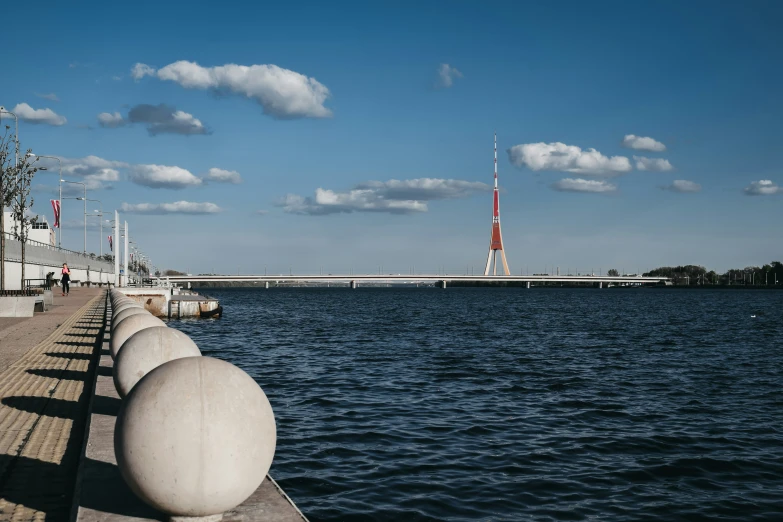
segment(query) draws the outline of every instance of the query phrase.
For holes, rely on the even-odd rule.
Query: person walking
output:
[[[62,296],[66,296],[69,295],[70,271],[67,264],[67,263],[63,263],[61,283],[62,285]]]

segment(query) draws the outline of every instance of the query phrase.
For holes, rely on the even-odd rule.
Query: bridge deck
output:
[[[396,282],[401,283],[408,282],[412,283],[421,282],[524,282],[583,283],[658,283],[670,280],[664,277],[620,276],[570,276],[566,275],[554,276],[514,276],[489,276],[424,274],[410,275],[399,274],[369,275],[347,275],[343,274],[335,275],[331,274],[323,275],[198,275],[170,276],[163,279],[173,282],[318,282]]]

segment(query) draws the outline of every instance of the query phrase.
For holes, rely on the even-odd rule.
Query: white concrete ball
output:
[[[143,306],[137,303],[133,302],[123,302],[112,308],[112,316],[115,317],[118,313],[127,308],[136,307],[143,308]]]
[[[115,308],[122,303],[130,301],[129,299],[122,297],[124,298],[122,298],[111,299],[112,307]]]
[[[149,312],[143,308],[139,307],[129,307],[117,313],[114,317],[111,324],[111,329],[114,330],[124,319],[134,315],[145,314],[149,314]]]
[[[121,474],[132,491],[147,504],[170,515],[189,516],[207,516],[222,513],[241,504],[259,487],[270,467],[276,446],[276,429],[273,411],[265,394],[250,376],[230,363],[207,357],[187,357],[165,363],[152,371],[139,381],[124,400],[117,417],[114,437],[115,453]]]
[[[127,304],[133,304],[134,302],[133,300],[122,298],[124,299],[119,299],[117,300],[112,304],[112,308],[115,309],[122,305]]]
[[[185,357],[196,357],[202,354],[192,339],[182,332],[165,326],[158,326],[143,329],[135,333],[124,342],[120,351],[116,356],[113,372],[113,378],[115,387],[121,398],[125,397],[142,377],[159,366],[169,361]]]
[[[125,300],[131,299],[124,294],[120,293],[117,294],[110,297],[110,298],[113,303],[116,303]]]
[[[165,326],[164,322],[150,314],[139,314],[128,317],[111,332],[110,341],[110,352],[112,359],[116,359],[118,353],[127,339],[137,332],[146,328],[161,326]]]

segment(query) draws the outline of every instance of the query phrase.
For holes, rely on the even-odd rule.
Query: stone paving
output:
[[[76,287],[71,289],[69,297],[62,297],[58,292],[58,287],[54,291],[54,305],[44,313],[36,312],[33,318],[0,318],[0,372],[15,362],[32,348],[42,342],[57,328],[97,295],[102,295],[107,291],[96,288]]]
[[[15,321],[0,325],[0,521],[66,521],[71,519],[75,484],[83,443],[92,376],[96,368],[105,324],[106,290],[84,289],[58,301],[63,307],[21,322]]]

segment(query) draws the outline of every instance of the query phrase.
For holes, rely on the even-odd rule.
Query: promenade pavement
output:
[[[105,290],[75,287],[68,298],[56,296],[55,306],[49,311],[24,320],[13,319],[0,321],[0,522],[52,521],[71,520],[75,484],[83,442],[92,382],[103,337],[106,306]]]
[[[105,289],[81,287],[72,288],[69,297],[62,297],[58,292],[59,288],[55,287],[54,292],[54,305],[47,312],[37,313],[31,318],[0,318],[0,372],[15,362],[28,351],[48,337],[54,330],[96,296],[105,293]]]

